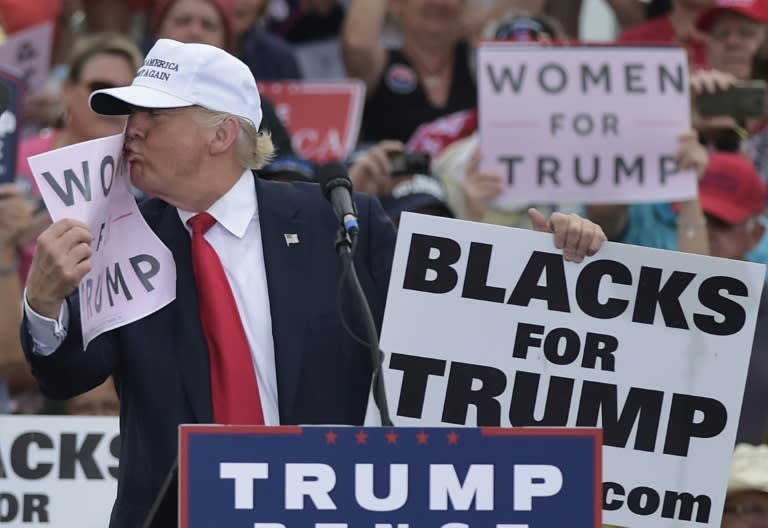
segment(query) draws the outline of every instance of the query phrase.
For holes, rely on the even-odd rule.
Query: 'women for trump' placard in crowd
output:
[[[561,47],[522,46],[514,43],[486,43],[480,46],[478,55],[479,123],[483,168],[501,173],[507,189],[498,201],[500,205],[543,202],[625,203],[635,201],[662,201],[692,198],[696,192],[696,178],[692,170],[678,172],[675,156],[678,146],[678,136],[691,128],[686,52],[677,48]]]

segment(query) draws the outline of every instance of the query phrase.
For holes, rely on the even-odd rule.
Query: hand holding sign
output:
[[[382,330],[381,349],[387,354],[382,369],[389,396],[390,414],[397,425],[432,426],[436,424],[494,426],[601,427],[603,431],[603,501],[605,522],[636,528],[686,528],[719,526],[728,474],[765,274],[764,266],[730,260],[668,252],[624,244],[603,244],[598,255],[582,266],[565,262],[551,246],[552,235],[406,213],[401,220]],[[538,229],[562,231],[568,216],[545,217],[534,211],[530,212]]]
[[[55,320],[66,297],[75,291],[83,278],[91,270],[91,242],[93,238],[86,223],[71,219],[63,219],[54,223],[40,235],[30,271],[27,286],[27,299],[30,306],[37,313]]]
[[[574,213],[568,214],[554,212],[548,220],[541,212],[534,208],[530,208],[528,212],[535,230],[554,234],[554,242],[556,247],[563,250],[564,258],[568,261],[581,262],[585,256],[592,256],[598,251],[607,238],[600,226]]]
[[[40,314],[56,317],[63,298],[80,286],[79,304],[84,345],[103,332],[134,321],[165,306],[175,298],[176,273],[172,254],[144,221],[131,192],[125,161],[122,156],[124,135],[118,134],[54,150],[27,159],[51,218],[58,221],[40,237],[28,285],[27,298],[32,308]]]
[[[698,140],[698,135],[694,130],[679,136],[679,140],[680,146],[676,154],[677,163],[681,169],[692,169],[696,171],[697,176],[697,180],[701,180],[706,170],[709,158],[707,150]]]
[[[690,79],[690,86],[692,102],[691,108],[692,112],[691,120],[694,128],[700,133],[704,144],[714,150],[730,150],[740,143],[742,131],[738,121],[731,115],[727,115],[727,105],[722,108],[722,116],[720,110],[715,113],[719,115],[707,115],[699,109],[701,97],[722,95],[737,85],[739,79],[728,73],[716,70],[693,72]],[[718,104],[712,104],[715,99],[710,101],[710,112],[718,108]]]

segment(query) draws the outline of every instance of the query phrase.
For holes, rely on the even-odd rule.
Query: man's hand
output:
[[[534,229],[538,231],[553,233],[556,248],[563,250],[565,260],[572,261],[579,263],[587,256],[591,256],[595,254],[606,240],[606,236],[600,226],[575,214],[553,213],[548,220],[541,212],[531,207],[528,211]]]
[[[694,97],[704,93],[714,93],[718,91],[726,90],[734,86],[739,80],[731,74],[717,70],[700,70],[692,73],[689,78],[689,82],[691,93]]]
[[[34,205],[28,200],[24,196],[19,188],[13,183],[0,184],[0,248],[13,247],[15,248],[18,237],[29,227],[34,210]]]
[[[706,149],[699,141],[697,131],[691,131],[678,136],[679,143],[679,147],[676,153],[676,159],[681,170],[692,169],[696,171],[698,181],[700,181],[706,171],[709,159],[708,153]]]
[[[390,194],[393,186],[392,171],[392,165],[389,160],[388,154],[392,152],[403,152],[404,146],[400,141],[392,140],[384,140],[364,152],[349,169],[349,174],[354,190],[375,196],[386,196]]]
[[[64,299],[76,289],[83,278],[91,269],[91,248],[92,236],[86,224],[72,219],[64,219],[50,225],[37,239],[37,245],[27,282],[27,299],[31,308],[39,314],[53,319],[57,318]]]
[[[732,117],[725,115],[704,117],[700,115],[696,102],[696,97],[703,94],[713,94],[719,91],[723,91],[733,87],[739,81],[736,77],[728,73],[717,70],[701,70],[691,74],[689,81],[692,104],[691,118],[694,129],[701,131],[709,130],[736,129],[738,125],[737,121]]]

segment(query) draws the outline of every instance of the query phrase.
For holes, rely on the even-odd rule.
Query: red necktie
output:
[[[210,355],[212,398],[215,421],[220,424],[243,424],[264,425],[264,420],[252,356],[236,303],[227,278],[216,252],[203,236],[217,221],[209,213],[201,213],[186,221],[192,229],[192,262],[198,290],[198,296],[202,324]]]

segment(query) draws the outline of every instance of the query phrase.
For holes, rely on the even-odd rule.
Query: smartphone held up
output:
[[[721,90],[701,94],[696,97],[696,104],[699,114],[704,117],[728,116],[740,121],[745,119],[762,117],[767,114],[766,109],[766,82],[761,80],[752,80],[739,83],[725,90]]]

